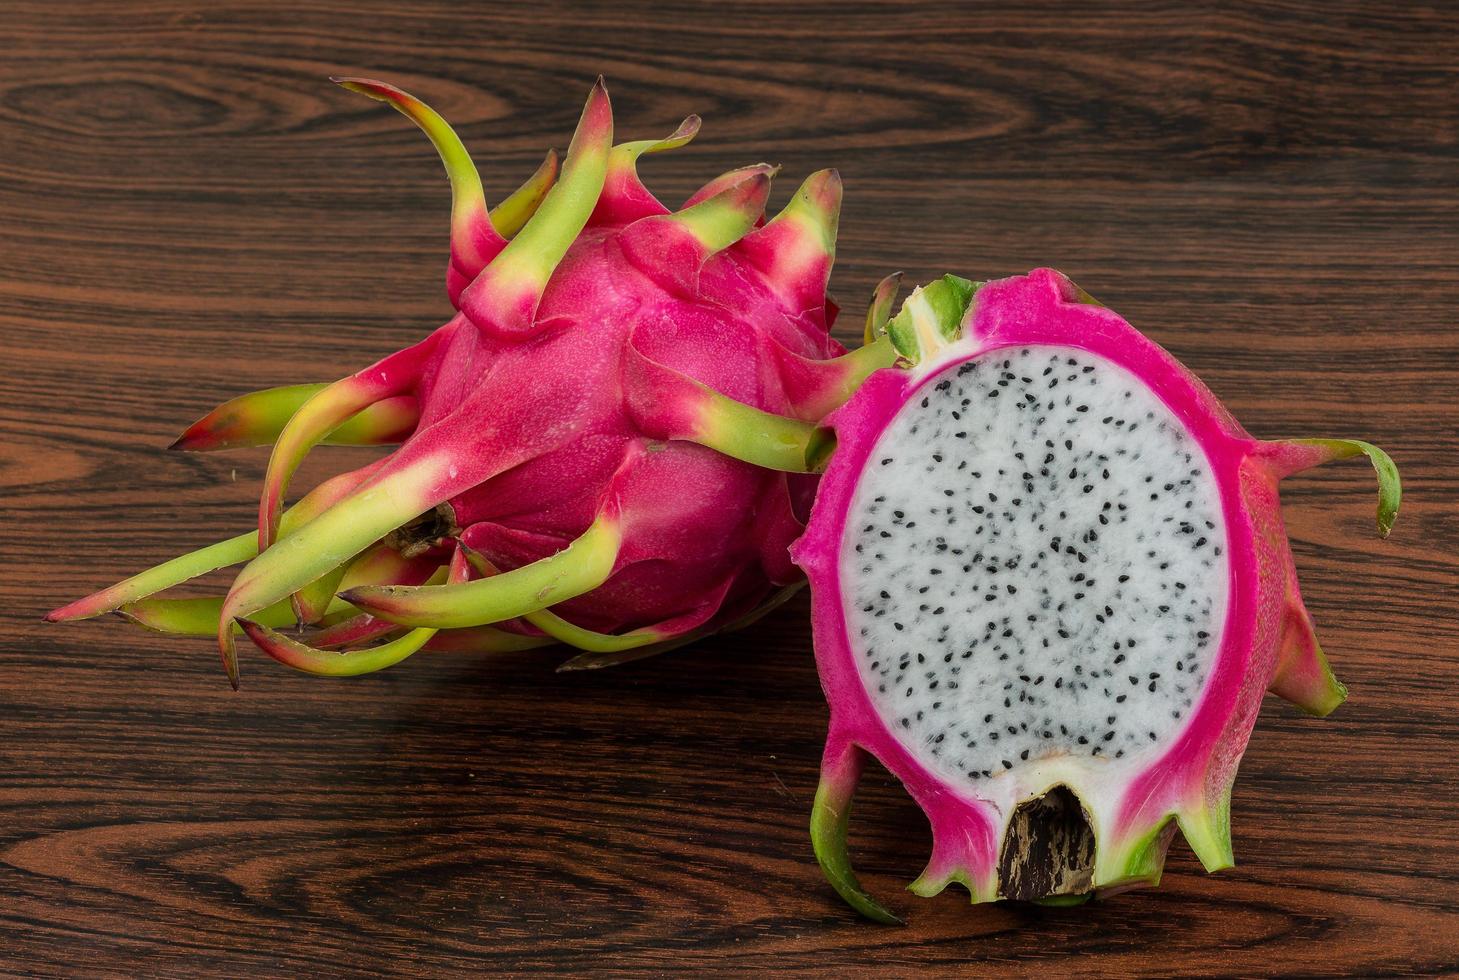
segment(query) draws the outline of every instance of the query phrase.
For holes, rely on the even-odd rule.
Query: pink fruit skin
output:
[[[785,310],[762,276],[730,248],[712,258],[694,298],[676,295],[625,259],[616,242],[623,226],[599,226],[577,238],[554,273],[535,315],[542,331],[528,341],[489,335],[461,314],[438,331],[432,357],[421,366],[417,390],[421,417],[418,432],[402,445],[392,462],[404,467],[427,453],[447,453],[456,471],[433,497],[446,492],[460,527],[472,529],[471,544],[501,568],[515,568],[556,553],[584,531],[594,519],[604,487],[630,448],[645,438],[625,405],[622,364],[628,348],[760,410],[785,413],[786,395],[761,353],[765,345],[779,345],[804,356],[823,358],[843,351],[828,335],[823,315],[802,316]],[[764,568],[750,603],[796,572],[781,560],[801,526],[755,520],[764,512],[783,506],[786,478],[691,443],[675,441],[656,446],[629,477],[625,506],[633,519],[614,576],[598,590],[560,605],[557,611],[579,625],[606,632],[646,625],[680,614],[751,567]]]
[[[929,818],[934,839],[931,861],[913,890],[928,895],[959,879],[980,901],[996,898],[998,853],[1005,815],[962,787],[950,786],[911,755],[879,716],[860,677],[848,639],[840,576],[844,523],[871,450],[899,410],[942,370],[1000,348],[1042,344],[1077,348],[1120,365],[1149,384],[1204,449],[1214,470],[1229,534],[1230,604],[1223,639],[1197,709],[1169,748],[1124,788],[1109,835],[1101,834],[1099,866],[1124,868],[1130,880],[1156,877],[1169,835],[1156,832],[1174,815],[1209,868],[1230,863],[1219,853],[1230,789],[1261,702],[1284,651],[1283,680],[1316,692],[1332,680],[1311,635],[1311,623],[1302,606],[1279,508],[1277,482],[1282,476],[1334,456],[1310,445],[1259,442],[1243,429],[1204,384],[1161,348],[1108,309],[1082,301],[1078,289],[1058,272],[1041,268],[1027,275],[989,283],[977,293],[964,339],[925,371],[883,370],[871,376],[852,399],[823,422],[837,432],[838,447],[823,477],[807,532],[792,548],[793,559],[806,570],[813,589],[813,632],[818,669],[832,714],[823,765],[823,795],[846,807],[861,765],[860,751],[869,752],[900,778]],[[1123,882],[1097,874],[1096,886],[1116,889]]]

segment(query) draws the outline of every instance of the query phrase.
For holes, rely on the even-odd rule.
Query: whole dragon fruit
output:
[[[401,90],[369,79],[335,79],[345,87],[393,105],[426,131],[445,164],[453,191],[448,293],[459,314],[417,344],[332,384],[270,389],[226,403],[190,428],[173,448],[209,450],[275,442],[260,503],[258,530],[183,556],[51,613],[53,622],[117,611],[156,630],[217,632],[225,669],[237,687],[235,636],[239,626],[276,660],[318,673],[353,674],[381,668],[423,649],[514,649],[557,640],[593,653],[592,665],[741,621],[801,578],[787,556],[815,487],[806,466],[819,418],[896,353],[886,344],[848,355],[827,334],[836,309],[826,295],[842,188],[835,170],[814,173],[773,220],[762,218],[774,169],[760,164],[721,175],[672,213],[647,191],[635,173],[639,156],[684,145],[698,132],[692,115],[668,139],[613,144],[612,111],[601,79],[591,92],[559,174],[553,154],[519,191],[489,213],[477,171],[456,135],[435,111]],[[326,482],[286,512],[283,505],[291,475],[307,452],[321,441],[401,445],[381,461]],[[147,598],[202,573],[248,561],[222,599]],[[453,553],[471,570],[446,581]],[[294,624],[320,627],[305,635],[278,632]]]
[[[1228,801],[1238,765],[1267,689],[1320,716],[1343,701],[1302,602],[1277,500],[1280,479],[1324,461],[1366,454],[1379,475],[1378,531],[1386,536],[1399,508],[1400,483],[1391,459],[1371,444],[1346,440],[1262,441],[1249,436],[1203,384],[1162,349],[1052,270],[978,285],[951,276],[913,294],[887,330],[910,367],[877,372],[827,421],[838,440],[805,533],[792,552],[811,580],[816,656],[832,716],[811,827],[815,849],[829,881],[852,906],[873,919],[896,920],[857,884],[846,850],[848,808],[868,752],[899,777],[930,818],[934,843],[930,863],[910,889],[927,897],[959,881],[977,902],[1002,898],[1069,901],[1156,881],[1177,826],[1208,871],[1232,865]]]

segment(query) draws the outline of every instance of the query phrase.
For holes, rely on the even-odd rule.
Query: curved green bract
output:
[[[862,888],[852,867],[847,847],[847,838],[852,794],[856,780],[846,780],[847,786],[839,785],[842,781],[823,776],[813,804],[810,830],[814,851],[825,877],[841,897],[860,914],[881,924],[902,925],[902,920],[887,909]]]
[[[824,393],[832,400],[826,405],[816,406],[815,411],[820,412],[814,417],[819,418],[845,403],[859,388],[862,383],[874,372],[894,365],[898,358],[898,352],[889,337],[881,336],[872,342],[833,359],[831,363],[838,365],[844,373],[838,385]]]
[[[523,619],[547,635],[550,639],[587,651],[606,653],[631,650],[649,645],[664,639],[663,635],[652,627],[645,628],[622,634],[606,634],[581,628],[545,608],[523,615]],[[483,576],[492,577],[502,573],[480,553],[461,544],[461,548],[470,564]]]
[[[776,229],[796,229],[799,248],[790,250],[795,253],[785,257],[794,262],[802,262],[808,258],[834,257],[838,229],[842,187],[840,175],[835,169],[824,169],[810,174],[780,212],[763,227],[768,235]]]
[[[46,621],[55,622],[87,618],[105,613],[221,568],[253,559],[258,555],[258,537],[256,532],[247,532],[170,560],[47,614]],[[344,474],[323,482],[284,513],[280,526],[282,534],[286,535],[311,520],[330,505],[338,494],[341,481],[350,479],[354,474]]]
[[[686,200],[684,208],[691,207],[759,173],[772,180],[780,171],[780,166],[763,163],[757,163],[728,171],[709,181]]]
[[[681,437],[754,465],[784,472],[808,473],[816,471],[816,462],[810,458],[817,439],[817,427],[811,423],[767,412],[725,396],[704,385],[690,380],[701,392],[697,430]]]
[[[882,279],[875,288],[868,306],[863,335],[863,346],[869,346],[885,335],[893,304],[901,283],[904,273],[896,272]]]
[[[1293,439],[1285,441],[1293,444],[1308,445],[1320,448],[1329,453],[1328,459],[1343,459],[1363,455],[1367,456],[1375,471],[1379,484],[1379,499],[1377,507],[1377,526],[1380,536],[1387,537],[1395,523],[1401,501],[1402,491],[1400,475],[1396,465],[1388,454],[1376,445],[1360,440],[1336,439]]]
[[[690,233],[706,252],[717,252],[736,242],[752,229],[764,206],[769,190],[769,178],[763,174],[753,174],[740,184],[732,186],[693,206],[655,220],[677,225]]]
[[[298,409],[328,384],[315,383],[275,387],[243,394],[222,403],[189,427],[168,448],[173,450],[206,452],[271,444]]]
[[[464,145],[445,119],[419,99],[389,84],[366,78],[337,77],[330,79],[345,88],[391,105],[412,121],[427,135],[443,162],[452,188],[452,243],[469,249],[473,230],[477,222],[488,217],[484,192],[476,167]]]
[[[554,640],[585,651],[600,653],[612,653],[639,649],[664,640],[664,635],[652,627],[634,630],[623,634],[608,634],[592,631],[575,625],[545,609],[522,617]]]
[[[168,447],[172,450],[191,452],[211,452],[268,445],[275,441],[298,410],[315,395],[326,388],[328,384],[303,384],[270,388],[244,394],[222,403],[192,425]],[[402,396],[380,401],[349,418],[323,440],[329,445],[378,445],[398,442],[412,430],[418,418],[418,408],[414,397]]]
[[[629,141],[612,147],[609,153],[606,166],[604,198],[632,192],[633,187],[643,192],[642,184],[637,175],[637,162],[641,156],[679,148],[689,143],[697,134],[702,123],[699,116],[692,114],[683,120],[674,132],[664,139]]]
[[[218,632],[223,601],[221,596],[194,598],[147,598],[124,605],[117,610],[117,614],[137,625],[156,632],[172,635],[199,636],[214,636]],[[286,628],[295,625],[295,615],[289,601],[281,601],[257,613],[254,617],[256,621],[275,628]]]
[[[613,571],[622,541],[622,528],[617,520],[600,517],[580,536],[560,552],[527,565],[491,577],[463,583],[434,586],[368,586],[349,590],[341,597],[382,619],[408,626],[448,629],[486,625],[524,616],[582,594],[604,583]]]
[[[532,217],[492,261],[485,274],[494,282],[525,288],[538,297],[544,289],[553,271],[586,224],[603,189],[611,141],[611,118],[604,124],[598,115],[607,113],[607,95],[600,78],[594,88],[569,148],[559,179],[547,194]]]
[[[612,148],[607,168],[612,172],[634,169],[639,156],[680,148],[694,139],[701,126],[701,118],[696,114],[691,114],[684,119],[670,136],[657,140],[642,140],[625,142]]]
[[[53,622],[93,617],[105,613],[213,571],[251,559],[257,554],[257,533],[247,532],[177,557],[128,578],[107,588],[47,614],[46,620]]]
[[[240,625],[255,643],[281,663],[310,674],[340,677],[352,677],[375,672],[394,665],[420,651],[437,631],[432,629],[416,629],[398,638],[370,648],[347,651],[329,651],[313,648],[254,620],[243,620]]]
[[[803,588],[805,583],[801,582],[785,587],[746,614],[721,626],[706,626],[662,642],[617,650],[589,651],[567,660],[557,668],[558,673],[599,669],[645,659],[672,651],[714,634],[733,632],[748,627],[786,602]]]
[[[562,673],[600,669],[650,658],[690,644],[708,634],[694,632],[660,642],[612,650],[587,650],[559,664],[555,671]]]
[[[490,221],[497,232],[508,239],[516,234],[534,214],[555,182],[558,174],[558,158],[555,150],[549,149],[542,163],[528,180],[490,212]]]

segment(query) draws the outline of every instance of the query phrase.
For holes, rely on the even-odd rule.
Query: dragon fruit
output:
[[[830,882],[853,907],[875,920],[896,918],[858,885],[845,847],[850,801],[868,753],[899,777],[929,818],[934,841],[930,862],[910,890],[928,897],[959,881],[977,901],[1012,899],[1069,902],[1156,881],[1177,826],[1208,872],[1233,864],[1228,800],[1264,690],[1324,716],[1346,697],[1318,645],[1300,594],[1279,508],[1279,480],[1325,461],[1366,454],[1379,474],[1378,530],[1386,536],[1397,513],[1401,484],[1391,460],[1374,445],[1346,439],[1262,441],[1249,436],[1206,387],[1171,356],[1053,270],[1026,276],[978,285],[952,276],[914,293],[886,329],[908,366],[875,373],[826,423],[838,438],[805,534],[792,549],[811,581],[816,657],[832,715],[811,825],[815,851]]]
[[[232,400],[193,425],[173,448],[202,451],[274,443],[260,503],[258,530],[183,556],[49,614],[54,622],[115,610],[155,630],[216,633],[229,680],[237,688],[236,636],[242,631],[278,661],[315,673],[353,674],[380,669],[423,649],[519,649],[556,640],[590,652],[577,666],[595,666],[743,621],[803,580],[787,556],[815,488],[809,462],[820,418],[896,352],[885,342],[849,354],[827,334],[837,309],[826,294],[842,190],[835,170],[814,173],[773,220],[762,216],[775,168],[756,164],[717,177],[673,213],[648,192],[637,176],[638,157],[687,144],[700,125],[693,115],[666,139],[613,144],[612,114],[601,78],[590,94],[560,172],[553,154],[524,186],[489,213],[477,171],[455,133],[436,112],[400,89],[370,79],[335,79],[343,86],[394,106],[426,132],[445,164],[453,194],[447,292],[458,314],[419,343],[331,384],[276,388]],[[401,444],[381,461],[326,482],[288,511],[283,506],[291,475],[315,444]],[[214,569],[247,561],[223,598],[173,599],[153,594]],[[885,288],[873,313],[883,318],[890,298]]]
[[[718,176],[672,213],[637,178],[638,157],[687,144],[699,127],[692,116],[667,138],[613,145],[610,105],[601,79],[592,91],[560,171],[555,155],[492,212],[467,151],[442,117],[408,94],[377,81],[336,81],[397,108],[427,133],[446,166],[453,196],[447,294],[458,313],[422,341],[334,383],[269,389],[230,400],[190,427],[173,448],[201,451],[273,444],[256,530],[179,557],[51,613],[54,622],[115,611],[152,630],[215,635],[234,687],[240,634],[282,663],[314,674],[351,675],[387,668],[422,650],[520,650],[557,642],[585,650],[570,666],[617,663],[750,622],[810,578],[816,658],[832,712],[811,836],[828,880],[862,914],[895,921],[856,881],[845,846],[851,798],[868,755],[899,776],[930,817],[934,854],[912,890],[930,896],[959,881],[975,899],[1075,900],[1156,881],[1177,827],[1210,871],[1230,865],[1229,792],[1266,689],[1320,716],[1343,700],[1302,603],[1279,509],[1277,482],[1316,463],[1366,454],[1380,475],[1379,532],[1388,533],[1400,500],[1398,473],[1382,450],[1358,440],[1257,441],[1170,355],[1052,270],[980,285],[950,276],[916,291],[891,319],[896,276],[876,288],[862,347],[849,353],[828,336],[837,309],[826,294],[842,188],[834,170],[813,174],[773,220],[762,217],[774,168],[759,164]],[[399,446],[284,506],[292,473],[318,443]],[[216,569],[246,562],[226,596],[180,599],[156,594]]]

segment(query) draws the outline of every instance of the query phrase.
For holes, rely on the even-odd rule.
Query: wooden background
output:
[[[515,4],[268,0],[245,3],[5,0],[0,38],[0,971],[25,974],[215,975],[626,970],[1040,972],[1361,974],[1459,969],[1459,785],[1455,597],[1459,528],[1459,6],[1444,1],[1282,0],[1245,4],[1052,2],[978,5],[784,2]],[[1285,503],[1308,601],[1352,700],[1324,722],[1272,700],[1262,715],[1234,797],[1237,869],[1207,878],[1177,843],[1162,888],[1075,910],[969,906],[953,891],[926,902],[899,891],[927,856],[925,821],[886,775],[873,774],[859,799],[852,843],[869,886],[910,917],[900,930],[858,922],[820,879],[805,832],[825,718],[800,602],[748,632],[621,670],[559,677],[554,654],[471,661],[423,658],[353,683],[310,678],[249,657],[241,694],[230,694],[208,642],[168,641],[107,620],[45,628],[44,609],[251,522],[264,454],[184,458],[161,450],[182,426],[225,397],[269,384],[333,378],[413,340],[442,320],[447,191],[428,143],[398,115],[327,84],[339,72],[376,74],[420,93],[458,124],[496,197],[517,184],[549,145],[563,147],[593,75],[607,74],[622,135],[660,136],[691,110],[707,121],[693,146],[645,162],[649,182],[677,201],[712,173],[765,158],[785,165],[777,202],[812,168],[839,166],[848,186],[834,286],[851,310],[886,271],[992,277],[1055,264],[1190,363],[1258,435],[1362,435],[1390,449],[1406,477],[1406,506],[1390,541],[1371,534],[1374,482],[1362,463],[1331,467],[1289,483]],[[319,451],[304,477],[336,471],[361,453]]]

